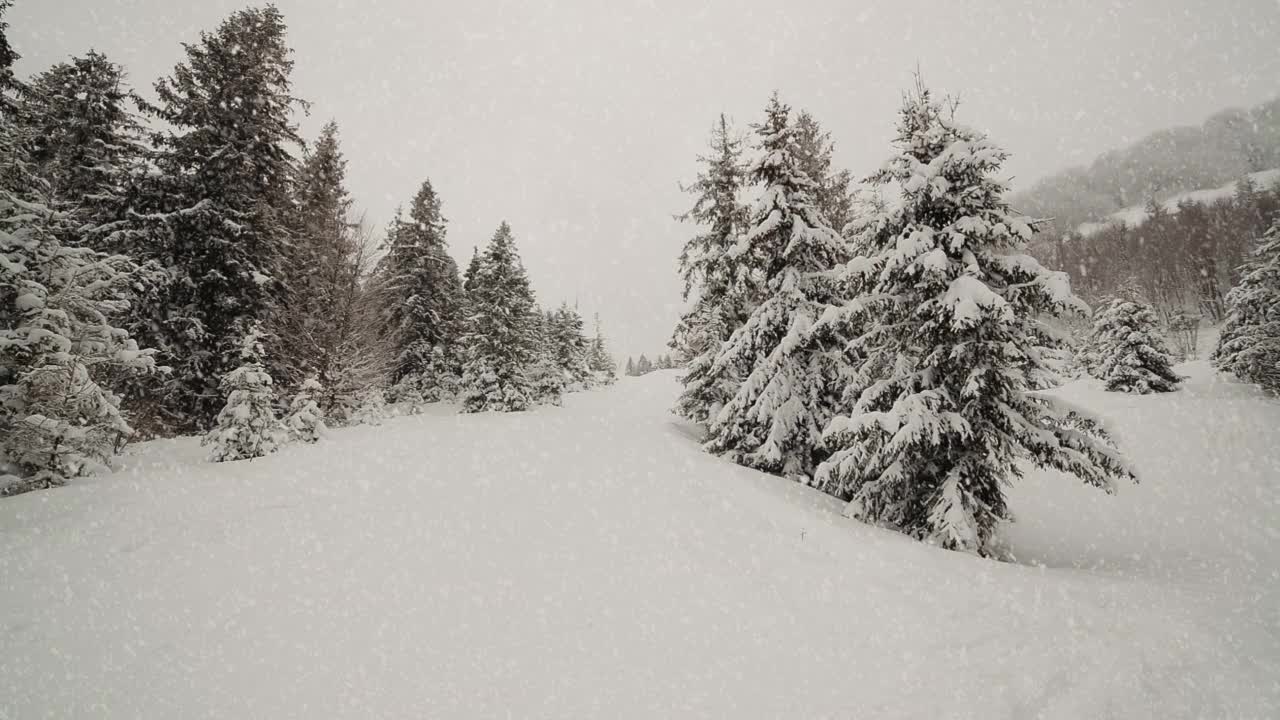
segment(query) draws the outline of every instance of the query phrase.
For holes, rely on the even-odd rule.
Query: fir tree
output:
[[[128,333],[110,321],[126,309],[132,265],[123,257],[103,255],[87,247],[65,247],[59,239],[74,234],[81,225],[34,197],[25,200],[10,188],[0,188],[0,494],[61,484],[103,465],[114,455],[121,441],[133,432],[119,408],[119,399],[100,382],[110,372],[149,372],[155,368],[152,350],[140,350]],[[28,188],[47,187],[32,177]]]
[[[1240,281],[1227,295],[1228,315],[1212,360],[1218,369],[1232,374],[1244,382],[1255,383],[1272,392],[1280,392],[1280,219],[1277,219],[1261,239],[1252,255],[1241,269]]]
[[[629,356],[626,363],[625,372],[626,376],[637,376],[637,367],[635,362],[633,358]]]
[[[735,248],[739,235],[747,223],[747,212],[738,199],[744,180],[741,139],[731,130],[723,114],[712,133],[710,155],[698,157],[704,167],[693,184],[684,189],[696,198],[693,207],[678,219],[706,228],[687,242],[680,256],[680,270],[684,283],[684,298],[694,301],[677,326],[670,345],[683,357],[689,359],[689,372],[681,379],[685,387],[674,410],[680,415],[696,422],[708,422],[734,393],[740,378],[728,367],[714,368],[713,362],[722,345],[744,322],[759,300],[762,290]]]
[[[642,353],[636,365],[636,375],[642,375],[646,374],[654,370],[651,361]]]
[[[366,390],[360,397],[356,407],[350,416],[350,425],[366,425],[379,426],[387,416],[387,403],[385,390],[375,387]]]
[[[22,119],[31,140],[30,155],[32,170],[46,182],[48,196],[61,199],[55,208],[75,217],[75,229],[62,241],[67,244],[89,244],[101,250],[119,252],[129,249],[130,227],[128,221],[129,189],[141,171],[146,152],[140,123],[130,106],[138,101],[124,84],[124,70],[93,50],[83,57],[58,64],[34,77],[26,88]]]
[[[538,313],[525,271],[516,250],[510,227],[503,221],[487,246],[472,281],[472,289],[469,294],[471,314],[466,335],[462,385],[462,407],[465,412],[498,411],[521,411],[533,404],[537,395],[529,373],[537,359],[537,331]]]
[[[221,386],[226,396],[225,404],[216,419],[215,425],[203,439],[202,444],[214,446],[208,458],[213,462],[232,461],[262,457],[277,451],[286,432],[274,412],[275,394],[272,379],[264,363],[263,334],[258,326],[254,326],[243,336],[240,354],[241,364],[222,378]]]
[[[306,379],[299,387],[291,401],[289,411],[284,423],[291,439],[309,444],[317,442],[327,429],[317,399],[323,393],[323,387],[314,376]]]
[[[750,170],[751,180],[763,190],[736,251],[764,281],[767,295],[723,346],[711,365],[716,371],[746,378],[711,423],[707,448],[750,467],[794,477],[807,476],[812,470],[822,429],[834,411],[838,367],[834,353],[826,352],[812,340],[810,330],[829,303],[835,302],[833,271],[845,258],[845,246],[838,234],[828,226],[814,200],[815,183],[804,172],[789,108],[774,95],[767,108],[765,121],[756,127],[761,156]]]
[[[187,430],[206,425],[219,410],[219,379],[239,364],[243,328],[266,320],[284,293],[279,267],[290,239],[287,227],[293,171],[290,147],[303,145],[290,118],[297,101],[290,93],[291,62],[283,18],[276,8],[269,6],[235,12],[212,33],[202,33],[199,42],[185,46],[186,60],[155,85],[160,104],[151,110],[167,129],[153,137],[159,149],[155,173],[139,202],[152,216],[165,219],[150,239],[145,255],[169,270],[169,276],[139,326],[147,339],[153,340],[174,372],[162,395],[174,429]]]
[[[833,169],[832,159],[834,147],[830,132],[823,129],[813,116],[806,111],[801,111],[797,116],[795,123],[796,148],[800,167],[813,183],[812,191],[813,201],[819,213],[829,226],[839,233],[843,233],[845,226],[853,220],[853,196],[851,191],[852,177],[848,170],[837,171]]]
[[[1159,321],[1150,305],[1143,301],[1135,289],[1131,289],[1111,301],[1099,315],[1095,323],[1090,343],[1082,363],[1091,374],[1104,381],[1107,390],[1140,394],[1176,391],[1182,378],[1172,370],[1172,359],[1162,336]]]
[[[439,348],[451,360],[456,356],[464,322],[463,288],[456,264],[447,251],[445,219],[442,214],[440,201],[429,181],[425,181],[411,203],[407,221],[396,218],[387,241],[388,252],[379,270],[387,276],[386,285],[390,292],[389,320],[400,355],[392,379],[396,381],[408,375],[422,375],[431,363],[435,349]]]
[[[358,225],[351,217],[352,200],[345,186],[346,162],[341,150],[337,125],[331,121],[324,126],[316,143],[307,152],[298,170],[290,222],[292,241],[287,250],[288,261],[281,274],[287,293],[284,305],[274,315],[271,329],[277,340],[279,358],[275,364],[283,384],[291,385],[312,373],[323,386],[332,385],[342,338],[342,326],[333,321],[334,306],[359,270],[354,262],[359,251]]]
[[[548,343],[554,355],[555,361],[566,381],[568,389],[574,390],[589,389],[594,383],[594,377],[591,365],[591,346],[583,334],[583,320],[576,310],[563,303],[558,309],[548,314],[546,329]]]
[[[817,486],[850,501],[845,514],[868,522],[884,524],[947,548],[984,553],[998,522],[1009,518],[1003,486],[1021,475],[1026,464],[1060,470],[1110,492],[1116,479],[1133,477],[1095,424],[1054,399],[1031,391],[1028,378],[1043,362],[1046,350],[1063,346],[1065,339],[1039,318],[1085,307],[1071,292],[1065,274],[1049,272],[1023,251],[1033,229],[1006,206],[1004,185],[994,177],[1007,155],[979,134],[958,126],[921,84],[904,100],[895,143],[899,151],[871,180],[877,187],[895,182],[902,190],[902,207],[863,221],[858,245],[866,253],[848,263],[845,279],[855,297],[840,309],[828,312],[822,324],[854,329],[848,355],[855,360],[845,394],[851,412],[832,421],[823,436],[832,456],[817,469]]]
[[[588,363],[597,383],[608,385],[616,383],[616,363],[609,353],[602,333],[599,315],[594,316],[595,334],[590,344]]]
[[[112,321],[126,311],[135,267],[126,258],[93,251],[86,239],[102,231],[91,216],[71,213],[72,203],[59,196],[53,183],[36,173],[42,166],[35,158],[39,144],[26,121],[35,116],[27,89],[13,77],[9,66],[16,57],[4,37],[5,24],[0,20],[0,383],[0,495],[56,485],[104,465],[132,431],[119,407],[119,400],[104,384],[104,378],[121,373],[149,372],[155,368],[152,350],[141,350],[127,332]],[[0,18],[10,4],[0,1]]]

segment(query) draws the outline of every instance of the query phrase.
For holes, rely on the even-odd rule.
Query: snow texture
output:
[[[1088,380],[1057,391],[1065,400],[1108,417],[1145,478],[1112,498],[1048,471],[1034,471],[1009,491],[1018,522],[1003,533],[1010,564],[940,550],[888,531],[840,518],[843,503],[794,482],[733,465],[701,451],[690,427],[666,414],[679,389],[674,372],[656,372],[522,414],[459,415],[445,404],[374,427],[338,428],[323,444],[294,444],[252,463],[206,464],[193,438],[133,445],[117,473],[0,501],[0,717],[191,718],[505,717],[1256,718],[1280,716],[1280,545],[1277,540],[1280,405],[1244,385],[1222,381],[1203,362],[1178,367],[1189,379],[1182,393],[1148,396],[1107,393]]]

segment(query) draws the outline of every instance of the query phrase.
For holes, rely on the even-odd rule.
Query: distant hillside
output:
[[[1143,206],[1150,197],[1162,201],[1181,193],[1224,186],[1244,176],[1280,166],[1280,97],[1248,110],[1230,109],[1216,114],[1199,127],[1179,127],[1156,132],[1130,146],[1102,154],[1090,166],[1072,168],[1037,182],[1033,187],[1012,197],[1014,207],[1031,216],[1054,218],[1054,229],[1063,230],[1102,220],[1126,208]]]
[[[1194,190],[1175,194],[1163,200],[1160,205],[1171,214],[1176,214],[1182,203],[1189,202],[1199,205],[1207,205],[1233,197],[1239,185],[1239,180],[1215,188]],[[1140,226],[1149,218],[1150,214],[1147,203],[1134,205],[1112,213],[1099,221],[1082,223],[1075,228],[1075,232],[1084,237],[1092,236],[1108,226],[1122,223],[1131,228]],[[1255,188],[1270,188],[1280,181],[1280,169],[1271,169],[1248,174],[1248,178]]]

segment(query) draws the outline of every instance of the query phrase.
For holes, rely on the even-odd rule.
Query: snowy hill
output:
[[[840,503],[799,485],[734,466],[699,451],[692,433],[666,413],[677,391],[674,372],[658,372],[527,414],[457,416],[443,406],[429,414],[340,431],[317,447],[296,447],[253,462],[206,464],[194,440],[154,442],[134,448],[119,473],[0,502],[0,718],[743,717],[1219,718],[1280,716],[1280,450],[1274,441],[1280,403],[1220,380],[1198,362],[1184,391],[1161,397],[1118,396],[1075,383],[1064,394],[1110,416],[1145,478],[1112,498],[1040,472],[1013,488],[1011,502],[1020,522],[1007,531],[1008,551],[1025,564],[999,563],[935,549],[840,517]]]
[[[1176,194],[1164,200],[1161,205],[1171,213],[1177,213],[1179,203],[1187,201],[1197,204],[1205,205],[1232,197],[1236,191],[1239,182],[1233,182],[1219,187],[1192,191]],[[1136,227],[1144,223],[1149,216],[1145,205],[1135,205],[1112,213],[1100,222],[1083,223],[1076,228],[1077,232],[1084,237],[1090,236],[1110,225],[1122,223],[1129,227]],[[1248,176],[1258,188],[1269,188],[1280,180],[1280,169],[1272,169],[1249,174]]]

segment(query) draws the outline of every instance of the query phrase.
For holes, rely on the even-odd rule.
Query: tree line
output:
[[[455,398],[463,411],[516,410],[559,401],[563,393],[613,381],[615,370],[597,319],[590,335],[579,312],[566,304],[545,311],[537,305],[511,231],[504,221],[462,274],[448,251],[443,203],[428,179],[391,222],[381,244],[352,207],[338,125],[330,121],[312,143],[304,142],[294,121],[308,104],[293,94],[285,20],[274,6],[240,10],[184,48],[184,59],[154,85],[154,102],[128,89],[124,68],[93,50],[21,81],[11,69],[19,56],[8,43],[3,17],[12,0],[0,0],[0,493],[47,487],[101,467],[128,439],[143,436],[203,433],[218,461],[259,456],[290,439],[315,441],[324,425],[377,421],[386,402],[411,412],[425,402]]]
[[[830,166],[831,139],[807,113],[796,114],[774,94],[749,135],[738,134],[723,116],[715,124],[695,182],[687,188],[695,202],[683,218],[698,228],[679,257],[687,298],[693,301],[675,329],[671,344],[688,368],[675,412],[706,427],[705,448],[739,464],[796,479],[847,501],[846,514],[951,549],[987,554],[998,524],[1010,518],[1003,488],[1030,466],[1059,470],[1107,492],[1137,477],[1098,419],[1043,392],[1078,365],[1098,376],[1111,391],[1172,392],[1180,382],[1141,283],[1130,283],[1096,316],[1079,359],[1070,325],[1091,319],[1090,307],[1073,292],[1069,273],[1048,269],[1029,251],[1038,223],[1011,208],[999,172],[1008,155],[985,136],[954,121],[957,103],[937,97],[919,79],[903,96],[891,157],[859,184]],[[1214,359],[1219,367],[1253,383],[1280,369],[1280,250],[1274,216],[1262,220],[1273,229],[1222,304],[1229,327]]]

